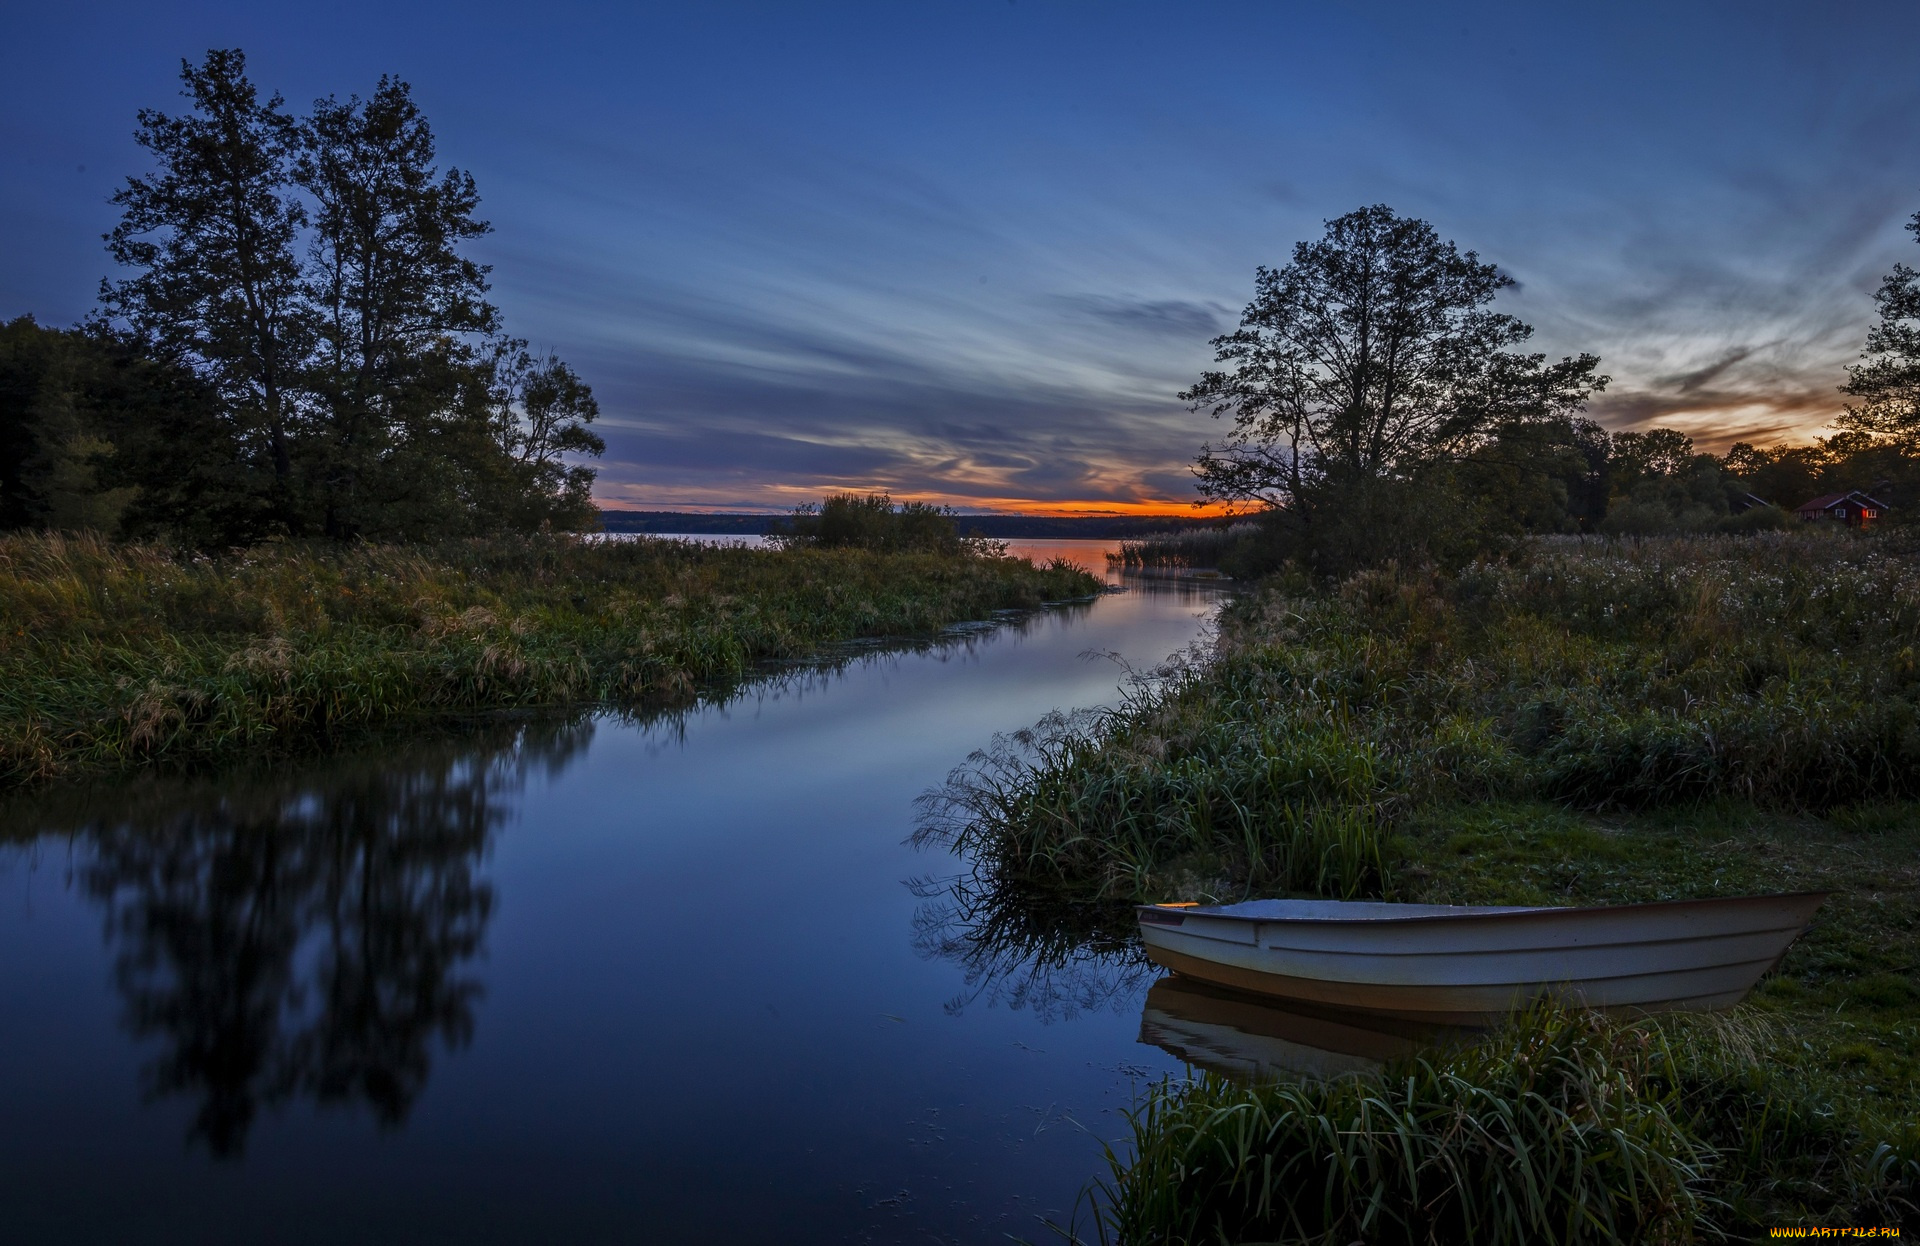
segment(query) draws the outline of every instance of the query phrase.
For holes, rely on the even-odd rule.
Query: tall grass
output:
[[[1544,541],[1510,560],[1478,562],[1455,574],[1391,569],[1365,572],[1330,590],[1304,580],[1273,580],[1241,596],[1224,614],[1214,652],[1173,669],[1115,713],[1048,720],[975,756],[928,799],[925,836],[986,857],[1007,874],[1076,885],[1115,900],[1276,889],[1339,896],[1388,894],[1394,886],[1380,848],[1405,811],[1437,800],[1542,799],[1581,809],[1643,809],[1729,796],[1774,808],[1811,809],[1920,795],[1920,560],[1887,543],[1799,533],[1634,543]]]
[[[263,548],[214,560],[84,537],[16,536],[0,539],[0,786],[149,760],[301,746],[337,733],[406,717],[576,703],[687,699],[704,683],[739,679],[764,660],[798,657],[855,638],[925,634],[958,621],[1093,593],[1098,582],[1071,565],[1038,568],[1025,560],[839,550],[769,551],[650,540],[598,542],[548,537],[453,543],[435,547]]]
[[[1252,886],[1348,898],[1378,894],[1383,882],[1380,833],[1383,818],[1377,756],[1363,743],[1355,745],[1311,703],[1299,702],[1300,714],[1251,723],[1249,713],[1269,692],[1257,679],[1234,688],[1218,668],[1175,672],[1169,685],[1113,714],[1051,715],[1034,728],[995,739],[923,798],[916,842],[939,844],[983,862],[1003,885],[1090,890],[1096,899],[1118,900],[1168,892],[1213,891],[1227,876]]]
[[[1592,1014],[1540,1008],[1480,1044],[1402,1062],[1374,1075],[1244,1086],[1213,1076],[1163,1085],[1130,1114],[1129,1153],[1108,1152],[1111,1178],[1095,1194],[1096,1236],[1134,1246],[1238,1242],[1442,1244],[1669,1242],[1751,1237],[1784,1217],[1780,1185],[1824,1201],[1825,1223],[1897,1224],[1912,1213],[1911,1157],[1888,1145],[1867,1153],[1847,1127],[1804,1096],[1754,1079],[1756,1048],[1737,1025],[1690,1022],[1623,1024]]]
[[[1122,540],[1118,552],[1107,555],[1109,562],[1128,570],[1185,569],[1217,569],[1235,548],[1253,535],[1254,524],[1243,522],[1236,524],[1149,534],[1136,539]]]
[[[1920,769],[1920,559],[1898,534],[1802,532],[1651,540],[1543,539],[1450,573],[1387,566],[1332,585],[1282,575],[1243,592],[1224,613],[1212,651],[1173,666],[1112,713],[1052,718],[977,755],[926,798],[922,835],[972,853],[974,874],[1003,891],[1074,895],[1087,904],[1284,892],[1484,903],[1579,903],[1819,886],[1843,892],[1760,998],[1782,1032],[1744,1049],[1695,1032],[1544,1014],[1485,1045],[1344,1082],[1238,1087],[1213,1079],[1167,1084],[1144,1099],[1104,1197],[1100,1234],[1126,1242],[1657,1241],[1753,1233],[1772,1223],[1920,1224],[1920,1150],[1910,1090],[1920,1057],[1913,954],[1920,890],[1910,851]]]

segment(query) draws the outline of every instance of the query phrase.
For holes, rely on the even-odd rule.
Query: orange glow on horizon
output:
[[[1139,501],[1093,500],[1053,500],[1018,498],[963,498],[945,494],[850,488],[836,488],[821,490],[780,490],[815,503],[828,494],[889,492],[896,503],[919,502],[951,507],[962,517],[969,513],[1029,515],[1040,517],[1122,517],[1223,519],[1233,513],[1227,505],[1215,502],[1196,505],[1172,499]],[[788,513],[798,502],[786,505],[771,503],[729,505],[691,502],[647,504],[628,499],[599,499],[595,501],[607,511],[655,511],[701,514]]]

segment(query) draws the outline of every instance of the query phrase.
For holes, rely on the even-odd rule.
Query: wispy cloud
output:
[[[1899,226],[1920,202],[1920,8],[1896,0],[1720,13],[1625,3],[1578,14],[1548,8],[1525,24],[1472,5],[1209,9],[1054,6],[809,6],[803,18],[775,7],[747,22],[722,6],[609,7],[586,28],[571,10],[530,31],[511,11],[343,4],[368,18],[319,27],[257,5],[236,28],[264,80],[295,99],[361,87],[383,68],[411,77],[451,161],[474,169],[497,232],[478,245],[511,328],[573,361],[597,388],[610,444],[600,488],[615,503],[785,506],[828,488],[878,487],[965,504],[1180,505],[1193,496],[1188,463],[1216,427],[1178,402],[1250,294],[1255,264],[1279,265],[1329,217],[1380,200],[1420,217],[1517,278],[1499,304],[1538,326],[1542,351],[1597,351],[1615,382],[1593,411],[1613,428],[1682,427],[1704,445],[1812,436],[1834,417],[1882,273],[1915,250]],[[0,316],[35,311],[57,323],[83,312],[98,279],[111,183],[145,159],[126,137],[137,107],[172,104],[179,8],[129,6],[110,23],[55,8],[13,33],[0,85],[0,234],[29,242],[0,252]]]

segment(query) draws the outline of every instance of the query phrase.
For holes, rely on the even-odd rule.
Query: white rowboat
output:
[[[1165,969],[1236,989],[1341,1008],[1450,1024],[1487,1024],[1543,998],[1599,1009],[1632,1012],[1718,1009],[1736,1004],[1782,957],[1829,893],[1818,892],[1579,908],[1456,906],[1313,900],[1260,900],[1221,906],[1140,905],[1138,917],[1147,956]]]

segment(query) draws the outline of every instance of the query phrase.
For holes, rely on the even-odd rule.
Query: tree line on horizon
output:
[[[98,310],[75,329],[44,328],[27,315],[0,325],[0,528],[89,529],[207,546],[237,546],[275,538],[406,540],[450,535],[598,526],[586,459],[602,452],[591,388],[563,361],[505,333],[482,266],[463,247],[489,232],[470,173],[437,167],[434,134],[404,81],[383,75],[370,97],[321,98],[304,118],[289,114],[279,94],[263,100],[239,50],[211,50],[201,64],[181,63],[186,113],[141,110],[135,138],[154,158],[151,173],[130,177],[114,197],[122,218],[104,241],[127,277],[102,282]]]
[[[102,282],[98,310],[75,329],[44,328],[27,315],[0,325],[0,528],[84,529],[218,547],[285,538],[396,540],[599,525],[587,460],[603,451],[591,388],[563,361],[505,333],[482,266],[462,249],[489,231],[471,174],[437,167],[434,135],[403,80],[383,76],[370,97],[324,98],[295,118],[278,95],[262,99],[237,48],[181,65],[187,113],[141,110],[136,136],[155,164],[113,196],[123,215],[105,242],[128,276]],[[1875,296],[1881,316],[1842,389],[1851,399],[1834,435],[1808,443],[1700,454],[1678,429],[1610,433],[1582,413],[1609,381],[1589,352],[1552,361],[1525,348],[1533,328],[1489,306],[1512,279],[1419,221],[1377,204],[1337,218],[1279,269],[1260,268],[1239,328],[1212,341],[1220,365],[1179,396],[1195,410],[1230,419],[1230,430],[1194,464],[1202,497],[1256,511],[1266,561],[1300,559],[1329,572],[1388,559],[1454,558],[1516,533],[1698,531],[1782,523],[1775,507],[1749,507],[1749,495],[1787,509],[1818,494],[1865,489],[1903,515],[1920,510],[1920,273],[1898,264]]]
[[[1590,352],[1553,361],[1524,349],[1533,328],[1488,306],[1513,279],[1418,221],[1376,204],[1327,222],[1323,238],[1297,244],[1288,265],[1256,270],[1255,292],[1236,329],[1212,340],[1218,364],[1179,396],[1194,410],[1228,421],[1227,434],[1202,448],[1193,468],[1203,497],[1252,512],[1256,527],[1236,545],[1240,573],[1255,573],[1292,560],[1333,576],[1387,561],[1454,561],[1523,533],[1735,531],[1787,524],[1790,509],[1819,495],[1861,489],[1908,517],[1920,508],[1920,272],[1899,263],[1875,295],[1879,316],[1842,390],[1850,399],[1833,435],[1802,445],[1735,444],[1724,456],[1697,453],[1689,437],[1671,427],[1613,434],[1581,413],[1609,381]],[[1920,240],[1920,212],[1906,226]]]

